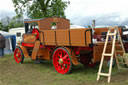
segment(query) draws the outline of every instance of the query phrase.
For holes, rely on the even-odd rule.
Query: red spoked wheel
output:
[[[14,51],[14,58],[17,64],[18,63],[23,63],[24,60],[24,56],[22,51],[20,47],[16,47],[16,49]]]
[[[32,34],[35,34],[37,39],[39,39],[39,30],[35,28],[32,30]]]
[[[66,74],[70,73],[72,66],[71,56],[66,48],[60,47],[56,49],[53,54],[53,65],[56,71],[61,74]]]

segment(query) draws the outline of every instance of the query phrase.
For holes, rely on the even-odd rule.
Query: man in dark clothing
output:
[[[5,44],[5,38],[1,33],[0,36],[0,57],[4,56],[4,52]]]

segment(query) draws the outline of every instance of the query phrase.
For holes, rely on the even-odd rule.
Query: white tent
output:
[[[22,36],[25,32],[25,28],[23,27],[19,27],[17,28],[11,28],[9,31],[9,33],[16,35],[16,42],[22,41]]]
[[[85,28],[85,27],[78,25],[70,25],[70,29],[78,29]]]
[[[6,38],[6,42],[4,50],[4,54],[8,54],[13,53],[14,50],[16,46],[16,36],[14,34],[10,34],[10,33],[4,31],[0,31],[1,34]]]

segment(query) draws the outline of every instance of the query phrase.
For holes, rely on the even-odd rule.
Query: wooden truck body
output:
[[[100,62],[102,51],[104,46],[104,42],[107,30],[109,29],[105,28],[95,28],[94,30],[95,32],[93,33],[91,28],[90,28],[70,29],[70,23],[68,19],[60,18],[56,17],[52,17],[50,18],[35,20],[25,20],[25,34],[23,34],[23,38],[22,42],[20,42],[16,49],[15,48],[14,55],[15,61],[18,63],[23,63],[24,57],[31,57],[33,61],[34,60],[41,59],[51,60],[53,61],[53,65],[55,69],[58,73],[65,74],[69,73],[71,71],[72,65],[72,64],[77,65],[80,63],[84,64],[86,66],[93,66],[97,63]],[[119,27],[119,29],[122,36],[122,27]],[[39,29],[35,28],[35,25],[38,25]],[[125,44],[126,50],[128,46],[126,42]],[[106,57],[106,59],[109,59],[109,57]],[[110,50],[111,49],[108,49],[108,53]],[[54,27],[54,29],[50,29],[53,27]],[[111,48],[111,43],[109,47]],[[31,27],[30,25],[31,23]],[[95,39],[95,43],[94,41]]]

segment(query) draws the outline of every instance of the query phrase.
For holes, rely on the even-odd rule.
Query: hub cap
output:
[[[65,74],[70,71],[71,63],[70,62],[70,58],[67,52],[63,49],[58,49],[54,52],[53,57],[53,64],[55,68],[55,69],[58,73]]]

